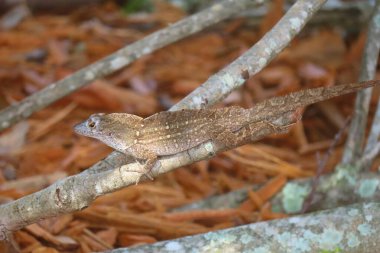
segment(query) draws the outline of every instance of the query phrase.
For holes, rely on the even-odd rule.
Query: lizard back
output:
[[[216,137],[220,133],[225,130],[233,131],[242,127],[248,119],[246,109],[236,106],[231,107],[206,109],[186,109],[179,111],[166,111],[155,114],[143,120],[143,124],[138,142],[142,144],[159,155],[168,155],[177,153],[191,148]]]

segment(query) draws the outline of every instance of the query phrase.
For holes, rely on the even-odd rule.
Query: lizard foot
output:
[[[132,172],[139,173],[140,175],[136,181],[135,183],[136,185],[140,182],[141,178],[145,176],[149,179],[153,181],[154,179],[153,175],[152,175],[151,171],[134,170],[129,170],[127,171]]]
[[[141,174],[137,180],[136,180],[135,184],[138,185],[138,182],[139,184],[141,178],[144,176],[145,176],[149,179],[153,181],[154,179],[150,173],[148,172],[138,172]]]
[[[154,176],[152,172],[154,167],[159,163],[157,161],[151,162],[147,162],[146,164],[142,165],[136,160],[136,162],[140,164],[142,168],[139,170],[133,171],[141,174],[137,180],[136,181],[136,185],[138,184],[143,176],[145,176],[149,179],[153,181],[154,180]]]

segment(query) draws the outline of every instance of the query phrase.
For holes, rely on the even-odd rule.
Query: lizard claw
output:
[[[154,180],[154,176],[152,172],[152,171],[155,166],[155,164],[145,164],[141,170],[142,171],[134,171],[139,173],[141,174],[137,180],[136,181],[136,186],[140,181],[140,179],[144,176],[145,176],[149,179],[153,181]]]
[[[135,184],[138,185],[138,182],[139,184],[141,178],[144,176],[145,176],[152,181],[154,180],[154,178],[150,171],[146,171],[148,172],[138,172],[141,173],[141,174],[137,180],[136,180]]]

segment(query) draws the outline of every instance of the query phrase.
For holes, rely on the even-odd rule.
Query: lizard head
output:
[[[136,121],[142,120],[142,118],[134,115],[123,113],[115,113],[109,114],[99,113],[92,115],[85,121],[74,126],[74,131],[78,134],[97,139],[117,150],[121,151],[126,149],[131,144],[127,142],[133,141],[131,137],[135,134],[134,127],[136,125]]]
[[[95,138],[98,138],[99,135],[105,134],[105,127],[107,124],[105,119],[105,115],[104,113],[100,113],[98,114],[94,114],[90,116],[87,120],[74,126],[74,131],[79,134],[82,135]]]

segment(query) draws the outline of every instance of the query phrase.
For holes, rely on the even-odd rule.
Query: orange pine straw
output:
[[[92,210],[87,209],[80,212],[74,213],[74,217],[82,219],[90,222],[91,226],[96,227],[102,227],[113,226],[119,230],[129,233],[140,234],[154,234],[157,232],[155,228],[145,227],[136,225],[132,223],[126,221],[119,222],[119,219],[112,217],[107,216],[109,215],[99,213]],[[70,229],[70,234],[80,233],[88,225],[76,226]]]
[[[96,224],[109,225],[119,228],[126,232],[140,234],[145,234],[158,236],[159,238],[163,239],[207,232],[207,229],[202,225],[186,222],[175,222],[166,220],[162,218],[153,217],[140,213],[132,213],[119,210],[106,212],[105,214],[100,214],[95,211],[86,209],[75,214],[75,217],[79,217],[83,219],[91,221],[92,225]]]
[[[27,245],[25,244],[33,245],[37,244],[40,245],[40,243],[37,238],[33,236],[29,233],[26,232],[22,230],[18,230],[20,231],[15,231],[14,234],[15,238],[21,243]]]
[[[41,137],[45,135],[51,130],[53,126],[57,124],[61,121],[73,111],[77,106],[76,104],[72,103],[62,109],[58,111],[57,111],[49,118],[38,124],[36,128],[33,132],[31,132],[29,141],[34,141]]]
[[[145,244],[148,243],[153,243],[157,241],[157,239],[151,236],[143,235],[137,235],[133,234],[121,233],[119,236],[118,243],[121,247],[125,247],[133,245]]]
[[[232,221],[226,221],[226,222],[215,224],[217,225],[213,226],[211,230],[213,231],[218,230],[229,228],[236,226],[236,223]]]
[[[97,251],[103,251],[108,250],[108,248],[104,246],[97,241],[87,235],[83,234],[84,235],[81,235],[79,240],[82,240],[88,244],[92,250],[92,252]]]
[[[174,188],[161,185],[149,184],[139,184],[139,187],[135,187],[137,191],[141,192],[142,195],[148,194],[149,195],[157,195],[167,197],[185,197],[185,194],[181,191],[173,191],[173,189]]]
[[[255,192],[251,190],[249,190],[248,193],[249,200],[252,201],[252,202],[256,208],[255,207],[255,211],[258,207],[259,210],[264,204],[264,202],[262,198]]]
[[[36,223],[34,224],[32,224],[25,227],[25,230],[38,237],[40,237],[49,242],[57,246],[57,245],[61,245],[61,241],[56,238],[56,237],[46,230],[40,226]]]
[[[29,246],[27,246],[20,251],[20,253],[38,252],[39,252],[38,250],[43,247],[40,242],[35,242],[37,243],[32,243],[30,244],[28,243]],[[17,241],[20,241],[20,238],[15,237],[17,238]],[[0,246],[0,250],[3,250],[2,246],[1,248]],[[6,252],[8,251],[3,251]],[[51,252],[54,253],[56,252]],[[27,245],[26,243],[25,245]]]
[[[224,218],[230,218],[231,216],[235,216],[239,214],[239,211],[235,209],[224,209],[222,210],[198,210],[182,212],[174,213],[167,213],[163,215],[167,220],[174,221],[189,221],[201,219],[211,219],[209,220]]]
[[[195,191],[201,193],[205,195],[209,194],[212,190],[211,186],[205,182],[204,182],[194,175],[187,170],[180,169],[175,172],[175,177],[178,182],[182,185],[187,188],[187,191]]]
[[[240,189],[244,186],[244,184],[243,182],[231,177],[227,176],[228,175],[224,173],[220,173],[217,177],[218,180],[217,180],[220,185],[221,188],[226,189],[229,191]]]
[[[94,252],[90,249],[89,245],[82,240],[79,241],[80,244],[81,252],[85,253],[89,253]]]
[[[283,166],[286,167],[290,166],[291,167],[295,167],[295,166],[283,160],[276,157],[271,154],[264,151],[252,145],[248,146],[248,148],[249,150],[250,148],[250,152],[254,152],[260,155],[264,158],[268,160]]]
[[[52,225],[51,230],[52,233],[54,234],[58,234],[64,230],[73,219],[73,215],[71,214],[66,214],[68,215],[63,215],[58,218],[56,222]]]
[[[123,201],[127,202],[137,198],[141,194],[139,189],[137,188],[139,187],[128,187],[115,192],[114,193],[101,196],[97,199],[94,201],[93,205],[105,205],[107,206],[114,203],[119,203]]]
[[[247,145],[243,147],[245,148],[239,148],[236,150],[237,152],[245,155],[255,153],[261,156],[263,159],[278,165],[280,168],[282,174],[286,174],[290,176],[299,177],[306,177],[311,176],[314,174],[313,173],[309,171],[305,171],[296,166],[277,157],[265,151],[261,148],[259,148],[254,145]],[[263,166],[265,165],[264,163]]]
[[[249,212],[253,212],[253,211],[257,210],[257,206],[255,206],[251,199],[248,199],[246,200],[240,204],[239,209],[243,211]]]
[[[84,229],[84,234],[85,234],[90,238],[95,241],[99,244],[108,249],[112,249],[113,248],[112,245],[110,245],[102,239],[95,234],[89,230],[88,229]]]
[[[248,196],[248,199],[246,200],[240,205],[239,210],[250,212],[254,211],[258,209],[262,209],[266,204],[263,204],[267,201],[280,191],[287,181],[287,179],[285,175],[278,175],[278,176],[274,178],[271,180],[257,191],[250,190],[247,192]]]
[[[286,176],[282,175],[278,175],[278,176],[274,178],[271,180],[256,192],[257,194],[264,202],[268,200],[272,197],[286,184],[287,180]]]
[[[295,178],[311,176],[314,173],[307,171],[301,170],[301,169],[291,164],[285,162],[277,158],[274,158],[281,161],[281,162],[270,160],[260,160],[249,158],[243,157],[239,154],[235,154],[235,152],[227,152],[225,155],[234,160],[248,166],[248,169],[271,175],[284,174],[290,177]],[[266,156],[270,156],[272,155],[266,154]],[[269,157],[260,157],[263,158],[267,158]]]
[[[260,212],[262,220],[266,220],[279,219],[288,217],[288,215],[281,213],[276,213],[272,212],[271,208],[271,204],[268,202],[261,208]]]

